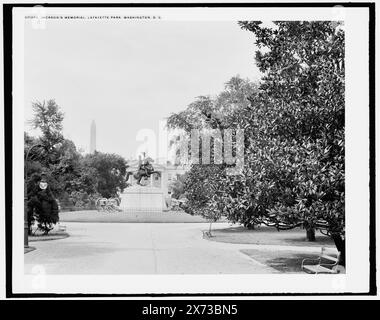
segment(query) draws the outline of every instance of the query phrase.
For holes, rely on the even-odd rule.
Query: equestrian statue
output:
[[[128,181],[131,174],[133,175],[133,176],[137,181],[137,185],[142,185],[141,181],[144,177],[145,179],[149,178],[152,174],[158,174],[158,176],[161,176],[161,173],[159,171],[155,171],[151,162],[154,161],[150,158],[143,159],[145,160],[140,161],[138,168],[136,172],[127,172],[126,176],[126,180]]]

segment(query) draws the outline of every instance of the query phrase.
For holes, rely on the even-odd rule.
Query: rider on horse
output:
[[[137,184],[141,185],[141,181],[143,177],[147,178],[148,177],[155,173],[160,174],[159,172],[155,171],[152,165],[149,161],[149,158],[145,159],[139,164],[137,171],[133,175],[134,178],[137,179]],[[128,181],[130,173],[131,175],[132,173],[132,172],[127,172],[126,180]]]

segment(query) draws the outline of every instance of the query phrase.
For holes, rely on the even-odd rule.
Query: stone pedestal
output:
[[[120,207],[123,211],[128,212],[161,212],[166,209],[166,205],[164,199],[164,189],[160,188],[145,186],[140,186],[136,185],[126,189],[121,195],[121,200]]]

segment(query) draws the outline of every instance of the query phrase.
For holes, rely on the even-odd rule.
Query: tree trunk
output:
[[[312,242],[315,241],[316,241],[315,234],[315,229],[310,227],[308,227],[307,226],[306,231],[307,240]]]
[[[337,249],[340,253],[339,265],[341,265],[345,267],[345,241],[340,234],[332,234],[332,238],[334,241],[335,245]]]
[[[209,236],[211,237],[212,236],[211,231],[212,225],[212,221],[210,221],[209,228]]]

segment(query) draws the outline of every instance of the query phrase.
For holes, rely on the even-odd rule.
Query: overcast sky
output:
[[[120,21],[83,21],[79,20],[63,21],[50,20],[45,29],[33,29],[29,21],[25,24],[25,120],[32,118],[31,102],[54,99],[65,113],[64,128],[65,137],[73,140],[77,147],[89,151],[91,121],[95,120],[97,128],[97,151],[117,153],[127,158],[134,156],[137,148],[142,143],[136,141],[136,133],[143,128],[149,128],[158,131],[158,122],[173,113],[184,109],[199,95],[216,94],[222,90],[225,82],[233,76],[237,75],[254,80],[260,77],[254,62],[255,47],[252,33],[240,29],[236,22],[164,21],[138,21],[134,20]]]

